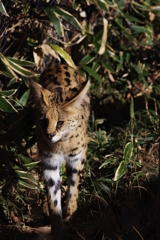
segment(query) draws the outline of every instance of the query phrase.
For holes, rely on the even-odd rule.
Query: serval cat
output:
[[[34,96],[35,106],[37,141],[39,153],[39,158],[42,163],[44,171],[44,178],[47,184],[48,190],[48,204],[51,223],[51,230],[56,240],[62,239],[62,220],[61,197],[60,168],[63,162],[65,161],[68,180],[68,191],[66,204],[63,210],[63,219],[68,220],[72,214],[76,211],[77,207],[79,176],[80,172],[83,168],[86,157],[87,147],[87,125],[90,112],[89,81],[85,81],[84,77],[76,70],[66,65],[54,65],[44,70],[40,78],[39,84],[30,79],[30,88]]]

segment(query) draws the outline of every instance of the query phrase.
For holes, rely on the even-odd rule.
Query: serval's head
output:
[[[76,87],[74,87],[74,98],[73,95],[73,90],[71,89],[66,93],[64,94],[63,86],[56,86],[52,83],[50,83],[52,87],[52,91],[51,93],[49,86],[48,89],[30,79],[29,85],[32,92],[35,100],[36,112],[36,120],[37,130],[40,130],[43,136],[42,136],[45,140],[53,143],[59,141],[62,137],[66,135],[71,131],[72,131],[78,122],[80,114],[82,107],[82,103],[86,95],[89,88],[89,81],[85,81]],[[64,98],[64,103],[63,101],[59,102],[59,99],[61,99]],[[71,99],[68,101],[65,99]]]

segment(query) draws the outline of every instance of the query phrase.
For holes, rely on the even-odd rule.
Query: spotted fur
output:
[[[42,161],[44,172],[44,177],[48,187],[48,203],[51,222],[51,229],[57,240],[62,239],[62,219],[61,198],[60,175],[60,169],[61,165],[65,160],[68,180],[68,197],[63,212],[63,219],[68,220],[72,214],[76,211],[77,207],[79,177],[79,173],[83,168],[86,157],[87,145],[87,124],[89,116],[90,102],[88,91],[89,87],[89,82],[84,79],[78,71],[66,65],[54,65],[44,71],[40,78],[39,84],[30,80],[30,87],[35,97],[37,140],[39,152],[39,157]]]

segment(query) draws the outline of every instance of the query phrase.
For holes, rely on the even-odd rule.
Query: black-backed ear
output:
[[[43,88],[43,86],[39,84],[38,83],[33,81],[34,80],[29,80],[29,87],[33,93],[34,95],[35,100],[40,100],[42,98],[46,105],[48,106],[49,104],[48,98],[51,93],[48,89]]]
[[[62,110],[65,111],[70,112],[74,112],[75,110],[80,108],[81,106],[82,101],[83,101],[86,96],[87,91],[89,90],[90,83],[88,80],[84,82],[77,86],[74,90],[75,93],[76,91],[76,96],[73,98],[68,102],[62,106]],[[73,92],[73,89],[69,90]],[[78,91],[78,95],[77,93]]]

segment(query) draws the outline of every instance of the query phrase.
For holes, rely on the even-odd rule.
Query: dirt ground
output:
[[[120,192],[110,198],[106,197],[106,201],[100,199],[95,199],[95,203],[91,206],[87,208],[80,205],[72,221],[63,224],[64,234],[64,240],[129,240],[158,240],[157,233],[157,209],[158,187],[158,180],[151,184],[148,183],[144,186],[140,188],[136,188]],[[49,218],[44,215],[42,208],[34,205],[32,207],[32,215],[33,221],[27,226],[14,227],[2,224],[0,226],[0,240],[48,240],[52,239],[50,232]]]

